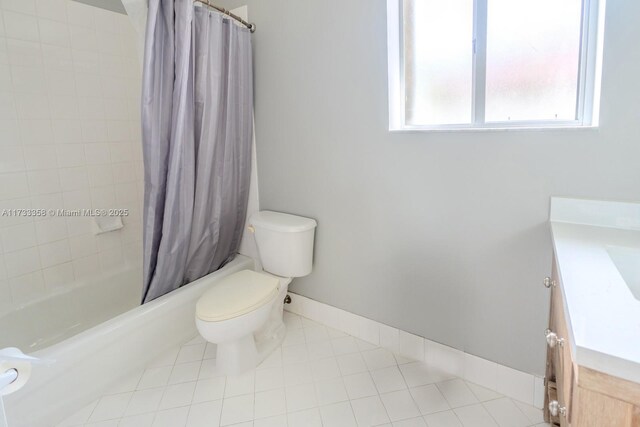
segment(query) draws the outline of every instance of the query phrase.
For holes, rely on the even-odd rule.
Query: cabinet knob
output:
[[[547,288],[555,287],[556,286],[556,282],[549,277],[545,277],[543,281],[544,286]]]
[[[557,400],[553,400],[549,402],[548,407],[549,411],[552,416],[557,417],[558,415],[565,416],[566,416],[566,407],[561,407],[558,401]]]
[[[556,333],[551,331],[552,330],[548,329],[546,330],[545,331],[545,335],[547,343],[550,348],[554,348],[557,346],[563,347],[565,340],[562,338],[558,337]]]

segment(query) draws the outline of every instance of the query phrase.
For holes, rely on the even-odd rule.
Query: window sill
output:
[[[568,126],[528,126],[498,127],[475,127],[453,128],[442,127],[426,128],[390,128],[388,132],[393,133],[468,133],[479,132],[483,133],[490,132],[514,132],[525,131],[529,132],[560,131],[574,131],[578,130],[591,131],[598,130],[600,126],[594,125],[585,126],[583,125],[572,125]]]

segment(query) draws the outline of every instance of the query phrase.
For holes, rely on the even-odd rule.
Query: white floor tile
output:
[[[450,407],[444,397],[435,385],[431,384],[432,385],[427,385],[409,389],[410,393],[417,405],[422,415],[433,413],[450,409]]]
[[[317,399],[314,384],[310,383],[285,388],[285,391],[287,407],[287,412],[299,411],[305,409],[309,409],[317,406]]]
[[[319,405],[322,406],[349,400],[342,378],[336,378],[332,379],[324,380],[315,383],[317,400]]]
[[[320,408],[321,419],[324,426],[339,427],[355,427],[357,426],[351,406],[348,402],[342,402],[326,406]]]
[[[336,356],[354,353],[358,353],[359,351],[358,347],[354,338],[350,336],[345,336],[343,337],[334,338],[331,340],[334,353]]]
[[[158,408],[164,392],[164,388],[157,388],[153,389],[136,391],[133,395],[124,415],[129,416],[152,412],[156,411]]]
[[[222,406],[221,420],[220,425],[225,426],[253,420],[254,412],[254,394],[249,394],[251,395],[237,396],[224,399]]]
[[[461,422],[453,411],[445,411],[441,412],[427,415],[424,418],[426,422],[428,427],[462,427]]]
[[[153,423],[155,417],[155,413],[149,413],[127,417],[122,418],[119,423],[117,427],[151,427]]]
[[[198,403],[207,401],[218,400],[223,398],[226,380],[225,377],[219,377],[217,378],[212,378],[197,381],[193,398],[193,403]]]
[[[169,384],[175,384],[184,382],[197,381],[201,365],[201,362],[193,362],[178,364],[174,365],[168,381]]]
[[[322,423],[320,413],[318,408],[313,408],[305,410],[294,412],[289,412],[287,415],[288,427],[322,427]]]
[[[315,342],[311,342],[307,343],[308,354],[309,356],[309,360],[318,360],[323,359],[329,357],[334,357],[333,347],[330,341],[319,341]]]
[[[483,406],[496,421],[500,427],[525,427],[531,424],[531,422],[510,398],[502,398],[501,399],[493,400],[483,403]]]
[[[235,376],[231,376],[227,377],[225,390],[224,393],[225,398],[229,397],[242,395],[247,394],[254,393],[255,389],[255,371],[250,371],[243,374]]]
[[[181,347],[172,349],[137,374],[129,375],[114,388],[118,393],[110,392],[63,422],[59,427],[91,426],[96,427],[227,427],[323,427],[341,426],[412,427],[493,427],[544,426],[542,411],[423,363],[408,359],[316,322],[289,314],[287,322],[291,327],[285,347],[279,347],[256,369],[239,376],[225,377],[216,366],[215,346],[197,336]],[[467,374],[482,381],[498,383],[511,394],[525,394],[531,376],[513,371],[506,371],[499,375],[491,362],[472,357],[467,360]],[[391,346],[393,338],[384,327],[380,327],[381,341]]]
[[[306,362],[309,360],[309,356],[306,344],[300,344],[298,345],[294,345],[282,348],[282,363],[285,365]]]
[[[435,369],[429,368],[424,362],[413,362],[405,364],[398,365],[408,386],[412,387],[440,382],[454,377],[452,375]]]
[[[408,388],[401,373],[397,366],[392,366],[392,367],[371,371],[371,375],[379,393],[385,393],[404,389]]]
[[[225,375],[221,372],[216,363],[216,359],[206,359],[202,361],[198,375],[198,379],[207,379],[217,377],[224,377]]]
[[[166,389],[159,406],[160,410],[168,409],[191,405],[196,385],[195,380],[194,382],[184,383],[168,386]]]
[[[133,394],[132,392],[128,392],[102,397],[98,402],[98,403],[90,415],[89,422],[95,422],[119,418],[124,414],[128,404]]]
[[[284,370],[284,386],[290,386],[308,383],[313,381],[313,377],[311,369],[311,365],[307,362],[298,363],[287,365]]]
[[[385,408],[378,395],[375,396],[367,397],[350,401],[358,426],[363,427],[376,426],[390,421]]]
[[[88,423],[84,425],[87,427],[118,427],[119,421],[119,420],[115,419],[117,420],[110,420],[93,423]]]
[[[282,388],[255,393],[254,416],[255,419],[270,417],[287,413],[286,412],[286,405],[284,388]]]
[[[172,366],[163,366],[161,367],[155,367],[146,369],[137,385],[137,389],[140,390],[158,387],[166,386],[173,368]]]
[[[203,359],[206,347],[206,343],[201,343],[199,344],[185,345],[181,347],[177,356],[176,363],[183,363],[199,361]]]
[[[329,341],[330,339],[326,326],[320,325],[311,327],[304,328],[304,335],[307,343],[315,342],[320,341]]]
[[[180,347],[176,347],[166,352],[148,365],[147,368],[165,366],[173,366],[177,357]]]
[[[366,372],[368,370],[365,364],[364,360],[359,352],[357,353],[347,354],[338,356],[337,359],[338,365],[342,375],[344,376],[362,372]]]
[[[189,414],[187,420],[187,427],[218,427],[219,425],[220,417],[222,409],[222,400],[216,400],[218,401],[213,401],[195,404],[190,407]]]
[[[466,382],[468,386],[477,398],[479,401],[483,402],[496,399],[503,397],[500,393],[486,388],[471,382]]]
[[[369,370],[373,370],[385,368],[395,366],[397,365],[395,358],[391,352],[383,348],[378,348],[373,350],[363,351],[362,355]]]
[[[497,427],[498,425],[491,416],[481,404],[467,406],[454,409],[454,411],[464,427]]]
[[[369,372],[364,372],[343,377],[344,382],[348,395],[350,399],[355,399],[377,395],[378,392],[372,379]]]
[[[438,388],[452,408],[478,403],[478,400],[463,380],[459,379],[454,379],[452,380],[444,381],[436,384]]]
[[[516,401],[513,401],[516,405],[523,413],[529,420],[533,424],[543,423],[544,421],[543,411],[542,410],[524,403]]]
[[[422,417],[417,417],[419,418],[413,418],[405,420],[397,421],[393,423],[393,427],[426,427],[427,425]]]
[[[287,416],[283,414],[277,416],[259,419],[254,420],[253,427],[287,427]]]
[[[326,358],[312,361],[310,364],[312,375],[314,380],[317,381],[329,379],[338,378],[341,376],[341,373],[338,366],[337,359],[333,357]]]
[[[56,427],[68,427],[81,425],[86,423],[99,401],[97,400],[84,407],[57,425]]]
[[[186,424],[189,411],[189,407],[179,407],[181,408],[176,408],[164,410],[157,412],[153,422],[152,427],[184,427]]]
[[[216,344],[212,343],[206,343],[205,353],[204,354],[203,359],[215,359],[217,354],[217,348]]]
[[[256,392],[279,388],[284,386],[284,375],[282,367],[275,367],[273,368],[268,368],[260,369],[256,370],[255,377],[255,388]]]
[[[303,329],[294,329],[292,330],[287,330],[285,337],[282,344],[282,347],[286,347],[294,345],[300,345],[306,343],[305,334]]]
[[[417,417],[421,415],[411,395],[408,390],[400,390],[402,391],[397,391],[380,395],[382,401],[390,418],[393,422],[400,420]]]

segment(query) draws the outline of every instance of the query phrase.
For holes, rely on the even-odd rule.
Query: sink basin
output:
[[[637,300],[640,300],[640,249],[636,248],[623,247],[619,246],[608,246],[607,252],[632,293]]]

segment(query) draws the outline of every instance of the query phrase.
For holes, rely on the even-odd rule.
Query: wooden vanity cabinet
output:
[[[549,326],[547,333],[548,341],[545,386],[546,390],[544,416],[546,421],[554,425],[564,427],[640,427],[640,384],[632,382],[577,365],[572,350],[562,290],[562,283],[558,274],[556,262],[554,257],[551,280],[546,280],[544,284],[549,284],[551,295]],[[555,406],[557,411],[549,410]]]

